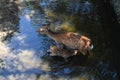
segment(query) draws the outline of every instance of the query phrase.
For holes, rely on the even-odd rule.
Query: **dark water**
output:
[[[14,33],[12,37],[11,36],[9,40],[5,40],[4,42],[0,42],[0,80],[118,80],[118,76],[115,68],[112,67],[110,63],[111,59],[111,55],[109,46],[109,42],[106,43],[106,39],[104,35],[103,28],[99,26],[101,26],[100,17],[94,7],[95,7],[92,2],[87,1],[69,0],[71,1],[64,0],[66,1],[52,0],[42,0],[38,1],[28,1],[23,2],[22,10],[19,11],[19,15],[18,17],[20,18],[19,23],[19,28],[18,32]],[[63,58],[57,57],[52,57],[48,56],[46,52],[50,45],[54,45],[56,43],[48,37],[46,36],[41,35],[35,31],[40,28],[41,25],[45,24],[49,24],[50,22],[50,26],[53,30],[64,31],[73,31],[90,37],[93,41],[95,47],[92,52],[92,55],[89,57],[80,55],[71,57],[69,62],[64,62]]]

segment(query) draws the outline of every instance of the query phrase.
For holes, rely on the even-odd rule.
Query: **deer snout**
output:
[[[45,30],[42,29],[38,29],[40,30],[36,30],[36,32],[43,32]]]

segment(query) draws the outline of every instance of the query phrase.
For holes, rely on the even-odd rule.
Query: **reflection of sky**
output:
[[[39,28],[37,27],[33,27],[33,25],[31,25],[31,23],[29,19],[24,17],[21,17],[20,23],[19,27],[20,25],[20,33],[16,34],[12,39],[11,42],[10,47],[12,47],[12,49],[16,52],[17,51],[18,52],[22,50],[32,50],[36,53],[38,53],[47,47],[47,43],[49,42],[45,41],[46,38],[42,36],[38,36],[40,35],[35,31]]]
[[[39,50],[40,46],[41,48],[42,39],[38,37],[36,32],[35,28],[31,27],[31,25],[29,21],[27,21],[27,19],[23,17],[21,19],[21,24],[19,25],[20,27],[20,33],[19,33],[13,38],[11,42],[12,46],[14,45],[15,49],[34,49],[35,51]]]
[[[35,73],[41,73],[41,70],[43,70],[47,69],[48,65],[48,63],[41,65],[39,65],[43,63],[42,62],[40,58],[41,57],[44,55],[47,48],[50,43],[49,43],[46,41],[47,37],[40,36],[36,31],[38,28],[39,27],[33,27],[33,24],[32,26],[30,20],[27,19],[29,18],[21,17],[20,18],[20,26],[19,24],[20,29],[20,33],[18,33],[12,38],[10,44],[9,42],[8,47],[6,44],[2,43],[0,43],[0,48],[1,46],[0,53],[1,51],[0,58],[4,61],[3,63],[5,67],[4,68],[6,69],[0,69],[0,80],[2,79],[3,80],[27,80],[25,79],[35,80]],[[28,77],[32,76],[31,77],[31,78]]]

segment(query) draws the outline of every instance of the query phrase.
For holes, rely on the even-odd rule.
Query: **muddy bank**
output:
[[[14,32],[15,33],[17,30],[18,32],[18,27],[17,27],[19,23],[18,12],[18,7],[16,3],[12,0],[0,0],[0,33],[1,31],[0,36],[0,40],[4,40],[8,38],[11,38]]]

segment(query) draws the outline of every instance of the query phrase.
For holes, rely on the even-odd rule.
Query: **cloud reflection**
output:
[[[47,45],[51,43],[49,43],[45,42],[45,37],[41,37],[37,35],[35,27],[32,27],[31,23],[25,17],[21,17],[20,20],[20,33],[18,33],[11,39],[10,43],[8,42],[3,43],[3,42],[0,41],[0,60],[1,58],[4,62],[4,69],[0,69],[0,80],[30,80],[36,80],[36,74],[40,74],[43,72],[41,71],[46,71],[50,70],[49,63],[46,63],[42,62],[41,58],[39,58],[45,54],[45,49],[47,49]]]

